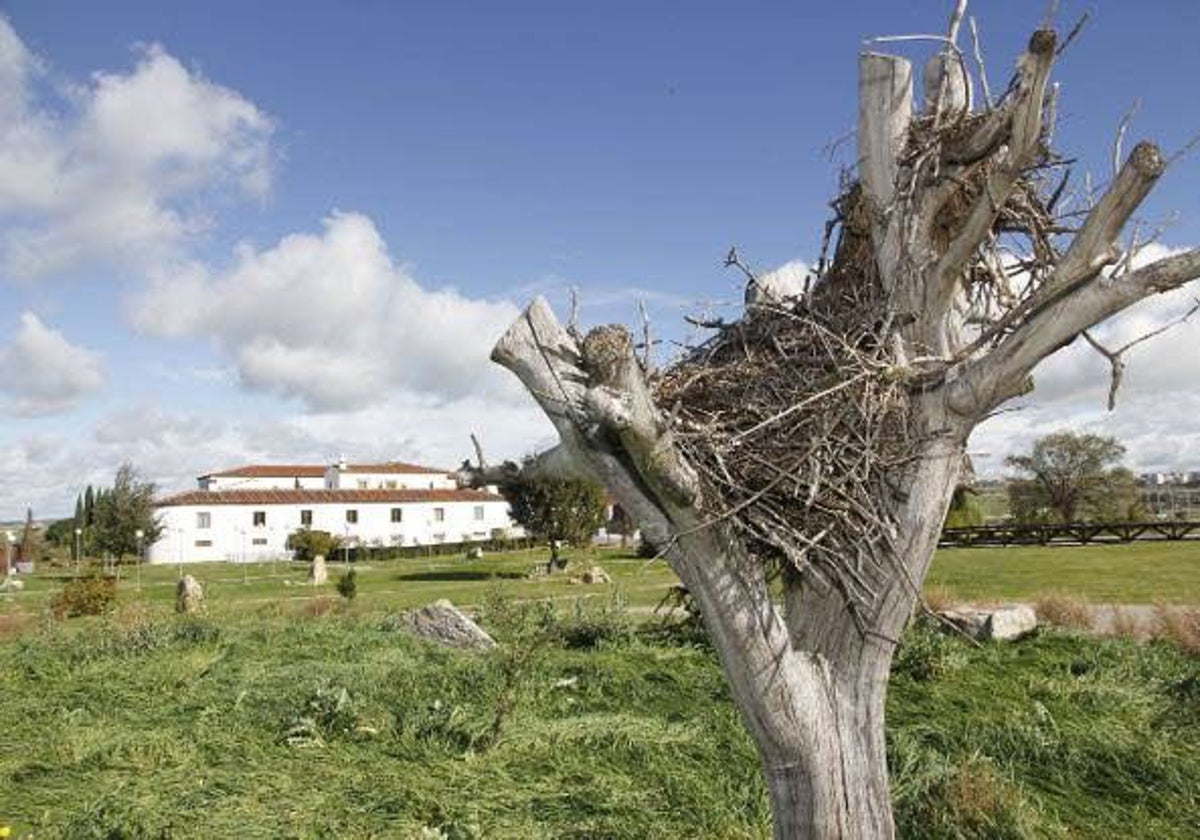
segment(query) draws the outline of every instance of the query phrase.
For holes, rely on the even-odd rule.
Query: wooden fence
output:
[[[1150,522],[1037,524],[1006,524],[943,529],[938,547],[975,547],[1021,545],[1077,545],[1126,543],[1143,540],[1178,540],[1200,539],[1200,521],[1163,520]]]

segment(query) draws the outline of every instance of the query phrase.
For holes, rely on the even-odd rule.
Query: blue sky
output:
[[[579,287],[585,321],[633,320],[640,296],[664,339],[684,340],[680,315],[740,300],[740,279],[719,266],[730,244],[761,269],[813,258],[854,123],[855,55],[866,36],[941,31],[950,7],[940,2],[492,4],[157,2],[0,1],[0,286],[0,519],[18,516],[27,503],[43,516],[68,512],[81,485],[106,482],[124,459],[167,488],[184,487],[200,472],[247,461],[393,457],[452,466],[469,452],[468,432],[479,431],[493,457],[519,455],[549,440],[550,429],[504,373],[486,364],[487,350],[513,314],[537,291],[562,308],[569,287]],[[1058,145],[1103,179],[1115,126],[1135,99],[1142,100],[1131,134],[1177,149],[1200,129],[1200,106],[1192,81],[1200,76],[1200,7],[1191,3],[1123,3],[1060,3],[1060,28],[1091,7],[1092,20],[1057,69],[1062,88]],[[1074,348],[1043,371],[1040,395],[980,430],[972,444],[985,471],[1053,425],[1121,435],[1137,468],[1200,467],[1192,323],[1144,347],[1132,359],[1125,401],[1112,416],[1103,411],[1104,363]],[[1045,3],[975,3],[993,88],[1000,88]],[[1200,242],[1200,164],[1193,155],[1173,167],[1142,214],[1151,221],[1179,212],[1163,242],[1175,248]],[[1114,337],[1179,309],[1186,295],[1107,328]],[[922,61],[929,46],[914,43],[904,51]]]

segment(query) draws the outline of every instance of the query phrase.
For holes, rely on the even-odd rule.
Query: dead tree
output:
[[[1153,143],[1139,143],[1098,197],[1071,192],[1064,161],[1048,146],[1055,102],[1047,84],[1060,42],[1051,28],[1034,32],[1005,93],[972,105],[964,58],[953,42],[964,5],[961,1],[939,57],[926,65],[925,103],[917,109],[909,60],[869,51],[860,55],[858,161],[834,207],[832,254],[803,296],[753,302],[740,322],[718,325],[711,339],[660,374],[647,371],[626,328],[602,325],[583,336],[560,325],[544,300],[536,298],[497,344],[491,358],[517,375],[556,426],[562,442],[555,454],[604,484],[668,561],[699,606],[762,762],[779,838],[891,838],[894,834],[884,747],[884,700],[893,651],[915,607],[959,475],[969,431],[1004,403],[1032,389],[1031,372],[1039,361],[1140,299],[1177,287],[1200,275],[1200,250],[1132,269],[1117,240],[1127,221],[1165,169],[1164,157]],[[768,583],[778,575],[783,597],[774,601]]]

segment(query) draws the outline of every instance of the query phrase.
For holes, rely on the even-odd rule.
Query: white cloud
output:
[[[405,268],[394,263],[375,225],[363,215],[337,212],[325,220],[321,234],[291,234],[263,251],[243,244],[229,270],[216,275],[197,263],[176,274],[161,276],[131,301],[130,314],[135,325],[146,332],[169,337],[202,336],[215,338],[233,360],[242,383],[251,389],[300,398],[313,411],[332,412],[360,408],[401,392],[450,401],[478,393],[497,399],[510,399],[517,393],[511,378],[488,361],[491,346],[519,313],[512,303],[473,300],[450,290],[423,289]]]
[[[1046,359],[1034,372],[1035,392],[1014,404],[1019,410],[1007,412],[983,424],[972,437],[971,448],[977,453],[976,466],[981,473],[1001,474],[1004,456],[1027,450],[1035,439],[1050,432],[1071,429],[1115,436],[1127,446],[1126,464],[1141,471],[1181,468],[1200,469],[1200,361],[1194,348],[1200,347],[1200,313],[1127,351],[1123,357],[1127,365],[1114,412],[1106,410],[1111,371],[1107,360],[1081,338]],[[1144,300],[1090,331],[1098,341],[1113,351],[1186,314],[1197,301],[1195,284]],[[1143,265],[1180,251],[1154,244],[1140,254],[1136,264]]]
[[[72,344],[59,332],[48,327],[33,313],[22,314],[20,328],[9,344],[0,348],[0,392],[7,397],[3,407],[10,413],[22,416],[46,415],[70,410],[81,397],[102,387],[104,380],[100,358],[96,353]]]
[[[40,434],[0,441],[0,512],[0,518],[15,517],[31,504],[37,516],[69,515],[76,496],[87,484],[109,485],[119,464],[128,461],[165,493],[193,488],[198,474],[248,463],[320,463],[341,455],[357,461],[396,459],[450,469],[472,454],[469,433],[479,433],[489,459],[519,458],[554,441],[554,431],[531,400],[521,405],[501,405],[475,395],[449,401],[407,395],[393,397],[378,405],[352,412],[264,420],[181,413],[152,404],[139,404],[107,414],[90,431],[68,436]]]
[[[173,255],[190,237],[211,225],[208,214],[199,208],[219,190],[261,199],[269,189],[272,171],[272,120],[236,91],[212,83],[155,44],[141,49],[135,68],[126,73],[99,73],[56,101],[35,94],[35,82],[43,73],[42,65],[23,44],[6,19],[0,16],[0,218],[7,221],[0,257],[5,273],[17,278],[35,278],[88,259],[102,258],[143,269]]]

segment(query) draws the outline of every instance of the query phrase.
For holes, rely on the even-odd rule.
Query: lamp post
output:
[[[144,561],[144,540],[145,534],[142,529],[138,529],[134,532],[137,543],[138,555],[136,571],[136,590],[140,593],[140,588],[141,567]]]
[[[79,564],[81,556],[81,546],[82,528],[76,527],[74,530],[74,568],[75,576],[78,577],[79,568]]]

